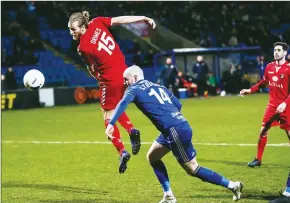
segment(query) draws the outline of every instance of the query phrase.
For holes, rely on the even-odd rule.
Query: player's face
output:
[[[282,46],[278,45],[279,46],[275,46],[274,49],[274,58],[276,61],[280,61],[281,59],[285,58],[285,57],[287,53],[288,52],[284,51]]]
[[[136,81],[135,77],[131,76],[125,76],[124,78],[124,82],[126,86],[129,86],[135,83]]]
[[[76,21],[72,23],[69,22],[68,25],[70,32],[71,36],[72,34],[73,40],[78,40],[82,34],[82,30],[78,25],[78,21]]]

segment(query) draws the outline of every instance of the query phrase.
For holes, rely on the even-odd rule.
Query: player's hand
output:
[[[112,136],[112,135],[114,131],[114,126],[110,124],[108,124],[108,125],[105,132],[107,136],[107,138],[110,140],[112,140],[116,137]]]
[[[156,26],[156,25],[155,21],[153,19],[146,17],[145,18],[145,22],[146,22],[151,25],[154,30]]]
[[[249,89],[244,89],[240,91],[240,94],[243,98],[244,95],[252,93],[251,92],[251,90]]]
[[[287,106],[285,102],[281,103],[277,108],[276,111],[277,113],[281,113],[285,111],[286,107]]]

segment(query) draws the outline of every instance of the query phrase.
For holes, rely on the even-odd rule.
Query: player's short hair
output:
[[[132,76],[136,75],[138,76],[138,80],[142,80],[144,79],[144,75],[143,71],[139,66],[135,65],[128,67],[124,72],[124,76],[128,76],[128,75]]]
[[[284,51],[288,51],[289,47],[287,44],[288,43],[282,42],[276,42],[275,44],[274,42],[274,47],[278,46],[282,46],[283,50]]]
[[[71,24],[75,22],[76,21],[78,21],[78,26],[81,27],[82,27],[84,24],[87,29],[88,25],[89,19],[90,16],[88,11],[84,11],[80,12],[74,13],[70,16],[69,21],[70,25]]]

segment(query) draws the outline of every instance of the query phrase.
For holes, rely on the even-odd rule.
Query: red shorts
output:
[[[108,83],[104,83],[100,84],[100,99],[101,107],[105,110],[107,111],[115,109],[117,105],[122,98],[126,89],[126,88],[124,85],[124,81],[122,80],[117,80]]]
[[[284,112],[279,115],[278,119],[272,122],[271,127],[277,126],[279,125],[281,129],[283,129],[289,131],[290,131],[290,106],[287,106]],[[267,121],[268,121],[275,115],[277,107],[272,106],[268,105],[265,111],[262,124],[262,127],[264,127]]]

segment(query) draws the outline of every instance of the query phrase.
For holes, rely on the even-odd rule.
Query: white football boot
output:
[[[233,199],[233,201],[237,201],[241,199],[241,193],[243,188],[243,184],[240,182],[234,182],[234,186],[233,189],[231,189],[234,194]]]
[[[177,203],[177,199],[173,196],[169,196],[168,195],[164,196],[164,198],[158,203]]]

